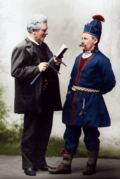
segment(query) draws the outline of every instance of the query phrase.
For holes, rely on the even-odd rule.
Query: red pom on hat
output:
[[[95,15],[91,18],[96,19],[100,21],[105,22],[105,20],[103,16],[99,15]]]

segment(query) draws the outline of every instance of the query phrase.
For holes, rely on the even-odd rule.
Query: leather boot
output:
[[[98,156],[98,152],[88,152],[88,158],[89,156],[88,160],[87,165],[84,171],[83,170],[83,175],[91,175],[95,173],[96,171],[96,165]]]
[[[83,175],[91,175],[95,173],[96,171],[96,165],[91,165],[87,164],[87,165],[83,172]]]
[[[52,174],[70,174],[71,172],[71,166],[68,166],[62,163],[55,169],[50,169],[49,167],[48,171]]]
[[[66,150],[62,148],[60,151],[61,154],[64,154],[62,156],[63,158],[62,163],[55,169],[50,169],[49,167],[48,171],[53,174],[70,174],[71,172],[71,164],[73,156],[74,155],[70,153],[66,151],[64,151]]]

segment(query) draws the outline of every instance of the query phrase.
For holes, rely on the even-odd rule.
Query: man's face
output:
[[[95,40],[92,39],[92,35],[87,33],[83,33],[82,36],[81,44],[82,43],[83,44],[82,47],[83,50],[88,51],[93,50],[95,46],[95,44],[94,46]]]
[[[32,32],[34,33],[34,37],[35,41],[39,43],[44,41],[44,40],[46,36],[47,34],[48,36],[48,30],[47,32],[48,28],[48,27],[47,23],[41,23],[41,29],[40,29],[37,31]]]

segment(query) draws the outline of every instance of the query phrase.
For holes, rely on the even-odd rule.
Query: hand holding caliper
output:
[[[39,72],[47,71],[46,70],[48,66],[49,66],[47,62],[41,62],[40,64],[39,62],[38,69],[39,67]]]
[[[54,57],[55,58],[65,66],[67,65],[63,63],[59,58],[54,55],[53,56],[49,61],[48,63],[44,63],[44,61],[41,66],[41,68],[39,65],[39,69],[43,69],[39,71],[41,71],[34,79],[30,84],[32,85],[37,79],[41,74],[44,70],[45,71],[48,66],[49,66],[55,71],[59,74],[61,74],[50,64],[53,59],[54,61]],[[43,65],[43,66],[42,67],[42,65]]]

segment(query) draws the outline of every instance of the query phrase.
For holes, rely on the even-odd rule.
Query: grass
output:
[[[61,157],[61,156],[60,152],[59,152],[61,148],[64,148],[65,141],[63,139],[59,138],[50,138],[49,143],[47,149],[46,156],[49,157],[55,156],[57,157]],[[102,158],[109,158],[120,159],[120,151],[110,148],[106,147],[100,147],[99,156],[97,157]],[[75,158],[84,157],[88,157],[88,152],[85,146],[84,142],[80,141],[75,155],[74,156]]]
[[[51,137],[49,141],[48,147],[47,148],[46,157],[53,157],[53,156],[57,157],[61,157],[60,150],[62,148],[64,148],[65,141],[63,139],[59,138],[57,138]],[[21,155],[21,146],[20,142],[13,142],[11,143],[0,143],[0,154],[7,155]],[[115,149],[104,147],[100,147],[99,158],[109,158],[120,159],[120,151],[115,150]],[[76,158],[83,157],[87,157],[87,151],[85,146],[83,142],[81,140],[78,146],[77,151],[74,157]]]
[[[6,142],[2,143],[4,142],[0,142],[0,154],[3,155],[21,155],[21,146],[20,142],[4,143]]]

